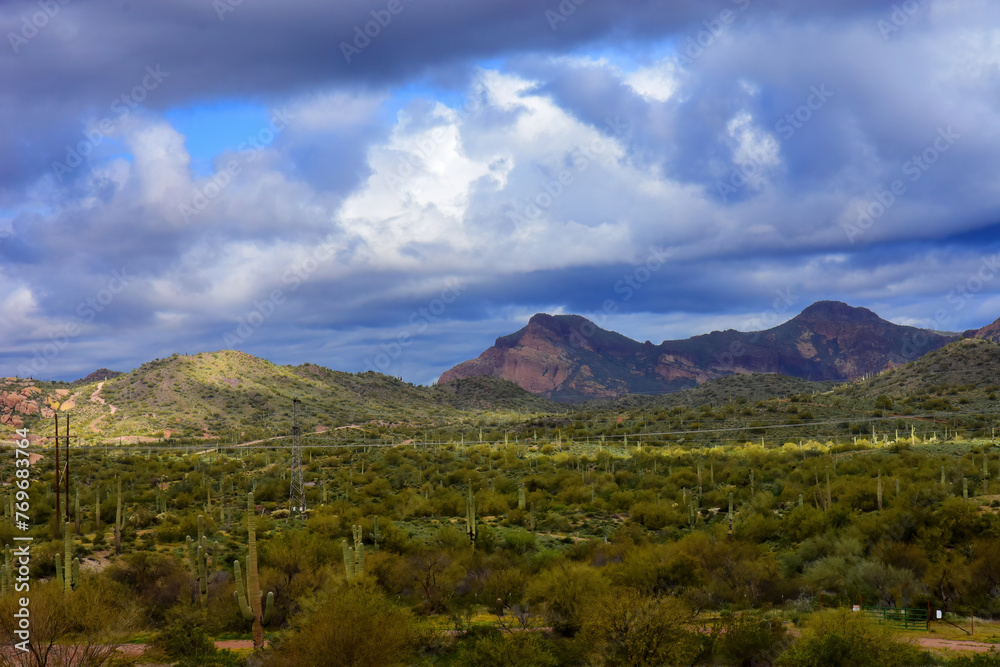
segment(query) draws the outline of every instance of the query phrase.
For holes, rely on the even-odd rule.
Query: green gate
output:
[[[866,606],[861,609],[865,616],[896,628],[908,630],[928,630],[929,624],[929,615],[927,609],[915,609],[884,607],[870,607]]]

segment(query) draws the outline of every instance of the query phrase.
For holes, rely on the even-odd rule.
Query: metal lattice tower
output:
[[[298,423],[297,412],[298,398],[293,398],[293,407],[292,448],[291,477],[289,503],[291,512],[305,512],[305,490],[303,478],[301,447],[300,437],[301,431]]]

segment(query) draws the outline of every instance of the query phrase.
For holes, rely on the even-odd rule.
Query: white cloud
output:
[[[650,102],[665,102],[674,97],[680,87],[679,72],[675,62],[671,59],[665,59],[655,65],[641,68],[629,73],[625,78],[626,83],[641,96]]]

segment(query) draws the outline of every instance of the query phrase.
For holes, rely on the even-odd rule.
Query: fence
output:
[[[929,615],[927,609],[915,609],[884,607],[870,607],[866,606],[861,608],[865,616],[896,628],[910,630],[928,630],[929,624]]]

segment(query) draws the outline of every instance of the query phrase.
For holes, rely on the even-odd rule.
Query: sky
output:
[[[334,2],[311,0],[3,0],[0,11],[0,375],[72,381],[102,366],[123,371],[169,355],[237,349],[283,364],[315,363],[350,372],[376,370],[422,385],[525,325],[535,312],[580,314],[637,340],[664,341],[723,329],[756,330],[775,326],[821,298],[867,307],[893,322],[948,331],[982,327],[1000,317],[1000,5],[986,0],[844,0],[828,3],[787,0],[389,0]]]

